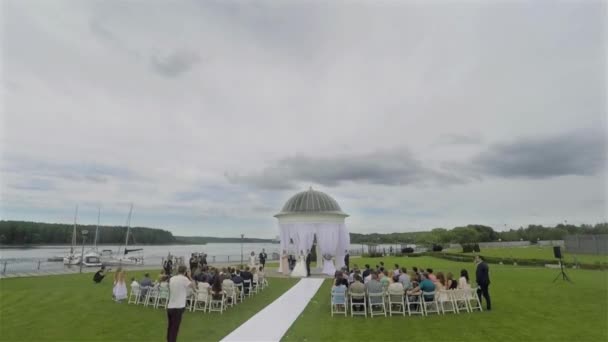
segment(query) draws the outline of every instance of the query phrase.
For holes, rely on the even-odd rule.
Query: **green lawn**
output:
[[[558,270],[549,269],[500,265],[489,265],[491,280],[490,292],[493,300],[493,311],[468,314],[421,317],[377,317],[373,318],[335,316],[331,318],[329,305],[331,281],[328,279],[284,337],[284,341],[403,341],[407,340],[424,341],[602,341],[608,340],[608,307],[608,273],[601,271],[567,270],[574,284],[561,281],[552,282]],[[411,258],[385,258],[365,259],[353,258],[352,262],[361,265],[368,263],[373,266],[384,260],[386,267],[398,263],[409,268],[415,266],[459,274],[460,269],[466,268],[474,280],[474,265],[470,263],[460,263],[428,257]]]
[[[166,310],[147,307],[115,303],[111,299],[112,279],[106,279],[100,284],[94,284],[91,280],[92,274],[9,279],[0,280],[0,340],[5,341],[149,341],[160,341],[166,338]],[[217,341],[229,333],[278,297],[297,282],[293,279],[280,279],[270,278],[270,287],[223,313],[185,313],[180,329],[179,337],[180,341]],[[128,279],[134,276],[139,280],[144,272],[128,272]]]
[[[528,246],[526,247],[494,248],[487,248],[481,249],[480,255],[483,255],[493,257],[515,258],[526,259],[541,259],[554,260],[553,247],[548,247]],[[574,262],[575,258],[580,263],[594,264],[599,262],[604,263],[608,263],[608,255],[599,255],[577,254],[563,253],[564,262],[565,261],[569,263]],[[448,250],[451,252],[459,253],[463,251],[461,250]],[[464,253],[467,254],[477,254],[475,253]]]

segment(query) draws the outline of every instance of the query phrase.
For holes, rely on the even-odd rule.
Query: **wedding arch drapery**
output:
[[[330,223],[318,222],[316,223],[306,222],[304,223],[279,223],[280,246],[282,251],[291,252],[297,256],[302,251],[305,253],[311,249],[316,235],[317,242],[321,255],[317,255],[317,263],[323,262],[322,273],[334,276],[336,269],[333,258],[337,261],[338,268],[344,267],[344,251],[348,249],[350,242],[348,232],[344,223]],[[282,260],[280,258],[279,271],[282,271]],[[331,256],[331,259],[325,261],[324,255]],[[293,248],[290,248],[290,241],[293,241]]]

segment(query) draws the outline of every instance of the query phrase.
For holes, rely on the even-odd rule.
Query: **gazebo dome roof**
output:
[[[332,214],[344,216],[348,216],[341,209],[338,203],[330,196],[322,192],[314,190],[310,187],[308,191],[300,192],[291,197],[284,205],[280,213],[276,214],[275,217],[285,216],[291,214]]]

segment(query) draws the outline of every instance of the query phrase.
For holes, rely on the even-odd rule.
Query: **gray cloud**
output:
[[[442,134],[438,139],[436,143],[438,145],[474,145],[482,143],[483,140],[481,134],[472,134],[468,135],[462,134]]]
[[[22,158],[10,157],[4,159],[1,172],[14,173],[31,177],[47,177],[64,179],[72,181],[77,181],[93,183],[107,183],[111,178],[126,179],[132,179],[136,178],[135,173],[125,168],[95,163],[81,162],[83,163],[71,162],[52,162]],[[42,190],[51,187],[45,186],[52,184],[47,178],[44,183],[37,182],[33,185]],[[43,178],[33,178],[37,180]],[[42,184],[43,187],[37,186]]]
[[[291,189],[296,188],[298,182],[309,183],[314,183],[330,187],[334,187],[347,182],[381,185],[404,185],[436,183],[443,184],[451,184],[464,183],[465,179],[427,166],[417,159],[408,151],[404,149],[351,155],[343,155],[332,158],[318,158],[301,155],[282,159],[267,167],[258,173],[243,176],[226,174],[227,179],[232,182],[250,184],[260,188],[271,189]]]
[[[178,51],[173,51],[167,54],[156,54],[150,57],[151,65],[154,71],[165,77],[172,78],[180,75],[192,69],[195,65],[199,63],[201,59],[198,53],[187,50],[182,50]]]
[[[476,171],[484,174],[510,178],[528,178],[537,179],[561,176],[574,175],[584,176],[596,174],[606,169],[607,153],[605,132],[599,131],[590,131],[564,134],[544,138],[524,139],[512,142],[492,145],[473,159],[472,164]]]

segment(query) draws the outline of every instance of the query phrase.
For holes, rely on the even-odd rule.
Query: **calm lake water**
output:
[[[34,248],[0,248],[0,273],[15,273],[45,271],[57,271],[65,268],[62,262],[48,262],[48,258],[65,256],[69,251],[69,246],[41,246]],[[159,245],[131,246],[135,248],[143,248],[144,264],[152,267],[161,266],[163,259],[170,253],[175,256],[189,258],[192,253],[199,253],[203,252],[207,254],[209,263],[232,262],[241,262],[241,243],[211,243],[204,245]],[[266,243],[244,243],[243,248],[243,258],[246,263],[252,250],[257,256],[263,248],[271,259],[274,252],[278,258],[280,244]],[[350,248],[353,255],[366,251],[366,246],[358,245],[351,245]],[[102,245],[98,250],[109,249],[115,252],[119,249],[119,245]],[[388,251],[391,245],[379,245],[380,248],[384,247]],[[82,247],[78,246],[77,250],[78,254]],[[85,252],[91,247],[85,246]],[[398,245],[393,245],[394,249]]]

